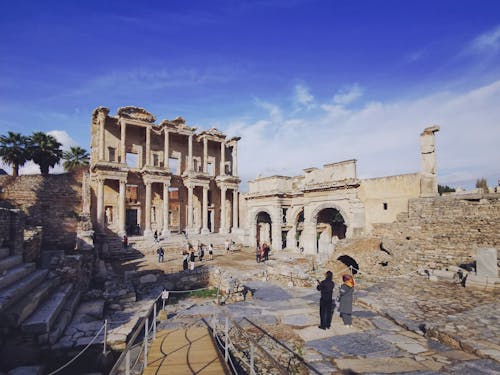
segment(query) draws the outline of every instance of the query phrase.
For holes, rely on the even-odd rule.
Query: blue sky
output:
[[[130,105],[144,107],[161,119],[183,116],[190,125],[205,129],[216,127],[230,135],[242,136],[239,153],[241,178],[246,181],[260,175],[280,174],[295,175],[305,168],[353,158],[358,159],[358,174],[361,178],[417,172],[420,168],[418,135],[426,127],[435,123],[441,126],[437,141],[439,183],[471,188],[478,177],[486,177],[490,185],[497,185],[500,170],[500,1],[347,1],[277,0],[263,1],[214,0],[210,1],[147,1],[143,2],[111,1],[41,1],[1,2],[0,10],[0,135],[10,130],[28,134],[40,130],[56,135],[65,145],[78,144],[88,149],[91,111],[98,106],[108,106],[114,115],[119,107]],[[27,165],[23,172],[31,172],[34,167]]]

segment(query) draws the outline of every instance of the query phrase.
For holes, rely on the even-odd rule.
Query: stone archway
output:
[[[348,227],[345,214],[338,208],[331,205],[326,205],[326,204],[316,208],[313,215],[316,242],[314,244],[316,253],[321,254],[330,254],[334,252],[335,243],[339,240],[346,238],[346,235]]]
[[[256,242],[259,246],[264,243],[271,244],[273,239],[272,238],[272,222],[271,215],[267,211],[261,210],[256,214],[255,218]]]

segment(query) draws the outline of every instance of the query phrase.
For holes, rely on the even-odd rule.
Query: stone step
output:
[[[81,291],[75,290],[68,299],[57,317],[57,320],[54,326],[49,333],[43,334],[38,337],[38,342],[41,344],[48,344],[52,345],[56,343],[62,335],[70,322],[79,303],[81,295]]]
[[[20,301],[17,302],[11,306],[1,315],[0,326],[5,327],[16,327],[20,326],[22,322],[34,312],[41,302],[47,298],[56,288],[60,283],[60,278],[58,277],[44,280],[35,284],[26,295],[19,293],[19,295],[23,295]],[[46,275],[48,271],[46,270],[42,270]]]
[[[73,288],[73,284],[66,284],[61,286],[46,300],[41,304],[38,308],[29,318],[25,320],[21,327],[23,332],[38,334],[48,333],[51,329],[59,313],[70,296]]]
[[[32,290],[44,280],[48,274],[48,270],[38,270],[25,277],[19,281],[4,289],[0,291],[0,313],[19,300]]]
[[[0,274],[1,274],[5,271],[14,267],[22,263],[23,259],[21,255],[12,255],[14,256],[9,256],[4,258],[0,260]]]
[[[5,288],[17,281],[21,279],[30,273],[35,269],[35,263],[25,263],[27,264],[22,264],[8,270],[0,277],[0,290]]]
[[[0,250],[0,259],[2,259],[8,257],[10,254],[10,249],[7,247],[1,247]]]

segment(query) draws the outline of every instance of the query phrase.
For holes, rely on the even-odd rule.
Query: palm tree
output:
[[[7,135],[0,136],[0,156],[5,163],[12,166],[13,171],[12,174],[15,177],[19,175],[19,167],[23,166],[28,159],[29,161],[27,146],[28,141],[28,137],[24,136],[19,133],[9,131]]]
[[[29,139],[29,151],[30,157],[34,162],[40,166],[41,175],[48,175],[49,171],[49,167],[53,167],[61,160],[62,156],[61,143],[58,142],[54,136],[41,132],[34,132]]]
[[[69,151],[63,151],[63,157],[64,161],[63,166],[65,171],[70,171],[81,166],[88,165],[89,163],[89,153],[84,149],[78,146],[72,146]]]

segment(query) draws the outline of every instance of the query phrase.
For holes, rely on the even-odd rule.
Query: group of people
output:
[[[329,329],[330,330],[333,312],[336,307],[333,298],[333,291],[335,287],[335,283],[333,281],[333,274],[330,270],[325,273],[325,279],[321,282],[318,280],[317,290],[321,292],[320,305],[320,323],[319,328],[324,330]],[[350,328],[352,325],[352,314],[353,294],[355,282],[351,274],[344,274],[342,277],[343,283],[340,288],[337,302],[339,302],[339,306],[338,310],[345,326]]]
[[[269,260],[269,253],[271,250],[269,246],[264,242],[260,247],[258,243],[256,249],[256,262],[258,263]]]
[[[204,255],[205,257],[205,252],[206,248],[204,244],[198,244],[197,254],[195,254],[195,251],[192,245],[188,242],[187,250],[183,250],[183,269],[184,271],[188,270],[193,271],[195,267],[195,260],[198,256],[199,261],[203,261]],[[214,250],[213,244],[208,245],[208,254],[209,260],[213,260],[213,256]]]

